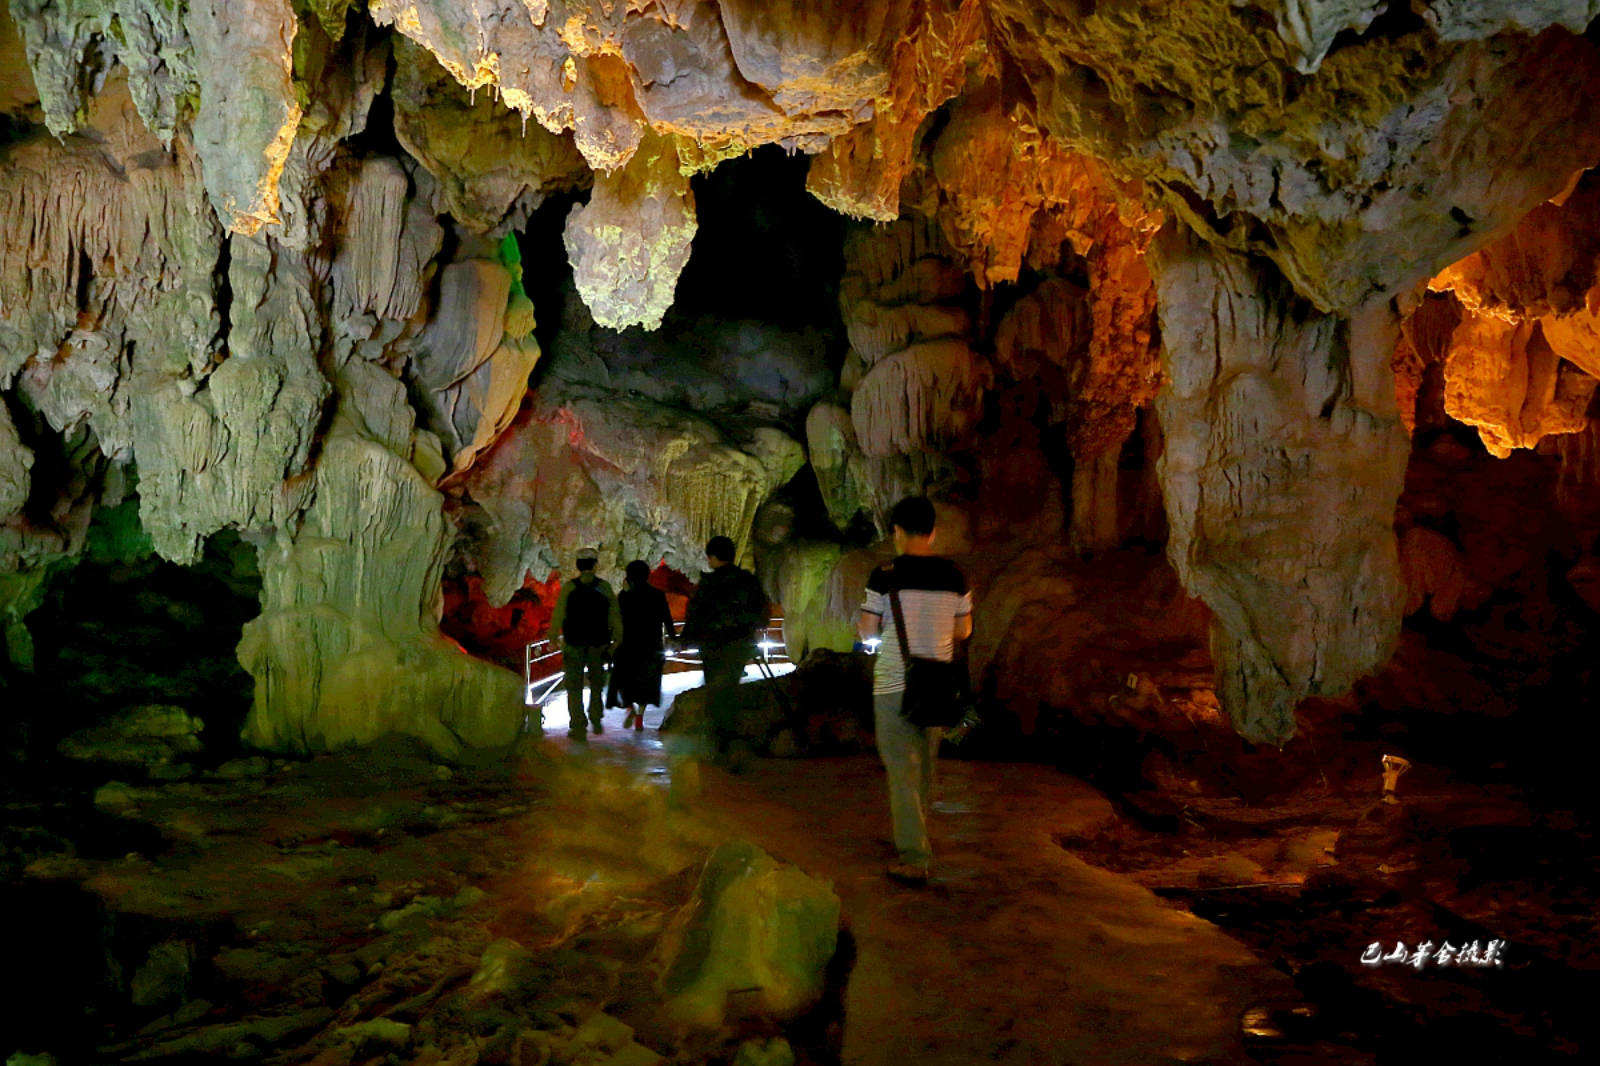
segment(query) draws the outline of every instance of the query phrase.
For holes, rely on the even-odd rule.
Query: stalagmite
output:
[[[1118,512],[1120,471],[1118,451],[1113,449],[1079,462],[1074,466],[1071,485],[1072,511],[1072,539],[1075,547],[1085,553],[1115,548],[1120,538]]]
[[[440,497],[415,469],[375,442],[362,439],[345,426],[335,425],[324,445],[324,460],[318,464],[314,500],[296,537],[279,536],[262,549],[263,597],[261,616],[247,625],[238,655],[256,682],[255,701],[243,733],[248,742],[265,749],[319,752],[371,742],[388,733],[412,734],[445,758],[458,754],[462,746],[487,747],[513,741],[523,721],[516,674],[467,656],[437,631],[441,575],[448,544]]]

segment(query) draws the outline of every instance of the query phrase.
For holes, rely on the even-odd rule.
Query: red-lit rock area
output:
[[[0,859],[22,905],[62,892],[121,919],[74,981],[96,1028],[53,1047],[42,1024],[16,1061],[612,1062],[1367,1061],[1476,1053],[1517,1062],[1596,1049],[1579,1022],[1593,986],[1594,814],[1580,725],[1595,714],[1600,635],[1600,6],[1593,0],[475,0],[11,0],[0,9],[0,744],[11,767]],[[741,691],[739,725],[759,772],[710,782],[697,808],[630,807],[662,777],[690,803],[706,694],[685,697],[664,748],[609,749],[610,777],[566,777],[563,742],[538,740],[521,671],[584,547],[612,585],[639,559],[681,619],[720,534],[778,608],[791,674]],[[881,801],[858,611],[869,572],[891,555],[891,508],[913,494],[935,502],[938,550],[961,564],[975,603],[968,662],[980,724],[964,739],[951,862],[927,897],[952,929],[862,886]],[[597,795],[561,832],[610,834],[637,815],[667,850],[618,880],[554,876],[421,915],[454,926],[354,961],[357,918],[315,930],[338,899],[445,899],[475,853],[500,876],[558,846],[505,808]],[[795,887],[818,933],[708,978],[710,894]],[[1369,942],[1453,937],[1513,945],[1494,972],[1361,964]],[[407,812],[391,817],[360,785],[363,757],[405,750]],[[353,859],[236,813],[254,800],[294,810]],[[215,889],[255,862],[248,921]],[[144,891],[205,898],[188,917],[140,908]],[[144,868],[126,892],[113,856],[128,849],[182,876]],[[1380,798],[1383,758],[1410,760],[1394,804]],[[575,999],[530,989],[571,963]],[[750,836],[791,867],[715,845]],[[315,766],[327,804],[289,780]],[[1152,944],[1199,958],[1156,965]]]

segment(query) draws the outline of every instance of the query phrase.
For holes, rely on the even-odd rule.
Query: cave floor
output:
[[[491,768],[444,770],[406,748],[259,766],[256,773],[102,790],[97,805],[125,825],[103,851],[44,858],[27,871],[73,936],[55,945],[41,987],[77,984],[80,1045],[96,1061],[204,1061],[209,1055],[287,1063],[536,1061],[527,1040],[560,1050],[598,1007],[629,1025],[637,1041],[682,1062],[731,1061],[739,1042],[776,1034],[770,1022],[736,1018],[720,1033],[686,1037],[655,1018],[651,946],[692,889],[700,858],[717,842],[743,838],[833,884],[843,903],[841,951],[824,1004],[786,1029],[801,1063],[1246,1062],[1239,1019],[1249,1005],[1295,998],[1290,981],[1225,934],[1123,876],[1087,865],[1059,846],[1114,819],[1109,803],[1089,786],[1043,766],[945,761],[933,821],[935,880],[923,890],[900,887],[883,876],[891,852],[883,774],[874,756],[755,762],[739,776],[674,758],[652,728],[641,734],[613,728],[582,746],[554,733]],[[532,950],[553,978],[515,1020],[482,1007],[471,983],[491,943],[510,938]],[[118,977],[98,986],[87,977],[96,951],[123,959]],[[51,1049],[37,1023],[19,1051]],[[60,1005],[21,1003],[42,1023]],[[64,1045],[60,1062],[81,1061]]]
[[[824,759],[754,761],[746,772],[735,774],[696,765],[687,809],[717,835],[751,840],[778,858],[833,881],[855,957],[843,1003],[842,1062],[877,1065],[909,1056],[918,1063],[1136,1063],[1245,1061],[1239,1020],[1251,1005],[1295,1003],[1291,983],[1217,928],[1164,901],[1127,877],[1086,864],[1062,849],[1061,840],[1096,834],[1116,819],[1109,801],[1081,781],[1040,765],[942,760],[931,827],[937,860],[927,888],[904,888],[884,876],[891,858],[885,778],[875,755]],[[651,776],[685,772],[653,728],[641,733],[613,728],[579,746],[563,737],[549,741],[577,757]]]
[[[1293,996],[1289,982],[1215,927],[1173,907],[1122,876],[1089,866],[1061,849],[1058,840],[1112,820],[1110,806],[1099,793],[1044,766],[943,762],[931,828],[936,857],[933,881],[924,889],[901,888],[883,875],[890,857],[886,786],[874,757],[767,763],[743,775],[707,774],[699,810],[709,822],[752,837],[774,854],[833,878],[857,952],[846,999],[843,1062],[885,1064],[906,1056],[919,1063],[1108,1063],[1223,1062],[1241,1059],[1240,1017],[1250,1004]]]

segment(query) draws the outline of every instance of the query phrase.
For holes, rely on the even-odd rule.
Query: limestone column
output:
[[[1237,730],[1250,741],[1281,744],[1293,736],[1295,707],[1306,695],[1335,695],[1390,656],[1399,632],[1404,595],[1393,528],[1394,507],[1402,485],[1409,444],[1398,414],[1390,364],[1399,325],[1387,300],[1374,301],[1347,317],[1323,313],[1295,294],[1270,263],[1206,245],[1170,222],[1151,250],[1169,386],[1156,400],[1167,445],[1159,469],[1171,530],[1168,554],[1185,585],[1215,611],[1212,638],[1218,693]]]
[[[519,678],[513,672],[471,657],[439,632],[440,580],[449,544],[441,496],[414,467],[339,416],[327,436],[316,471],[316,495],[298,532],[280,534],[259,552],[263,583],[261,616],[246,625],[239,660],[255,678],[255,699],[244,729],[245,741],[267,750],[321,751],[369,743],[392,731],[417,736],[446,758],[465,747],[494,747],[514,741],[523,717]]]

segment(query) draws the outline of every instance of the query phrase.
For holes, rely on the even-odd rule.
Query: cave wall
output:
[[[758,509],[808,463],[835,526],[877,525],[901,493],[930,490],[957,504],[976,545],[1107,550],[1123,535],[1121,454],[1153,400],[1160,409],[1172,565],[1211,609],[1224,706],[1247,738],[1282,743],[1300,697],[1337,691],[1387,657],[1406,598],[1392,520],[1409,427],[1435,393],[1498,454],[1562,434],[1580,469],[1595,377],[1594,180],[1574,177],[1600,160],[1592,2],[1348,3],[924,0],[824,4],[366,1],[11,0],[0,38],[7,73],[0,154],[0,556],[8,634],[22,624],[41,570],[80,551],[89,519],[130,465],[138,470],[140,518],[162,557],[189,562],[213,532],[235,529],[263,547],[263,613],[240,649],[258,687],[249,735],[264,746],[317,749],[403,729],[445,749],[509,736],[511,678],[450,657],[437,632],[441,567],[464,558],[496,604],[598,541],[608,569],[636,556],[690,568],[707,533],[727,532],[754,557]],[[837,294],[845,348],[754,325],[673,326],[670,309],[700,225],[705,174],[763,144],[809,157],[807,188],[830,209],[892,225],[847,237]],[[795,543],[780,581],[823,644],[839,641],[836,548]],[[558,210],[562,264],[525,259],[521,230]]]

